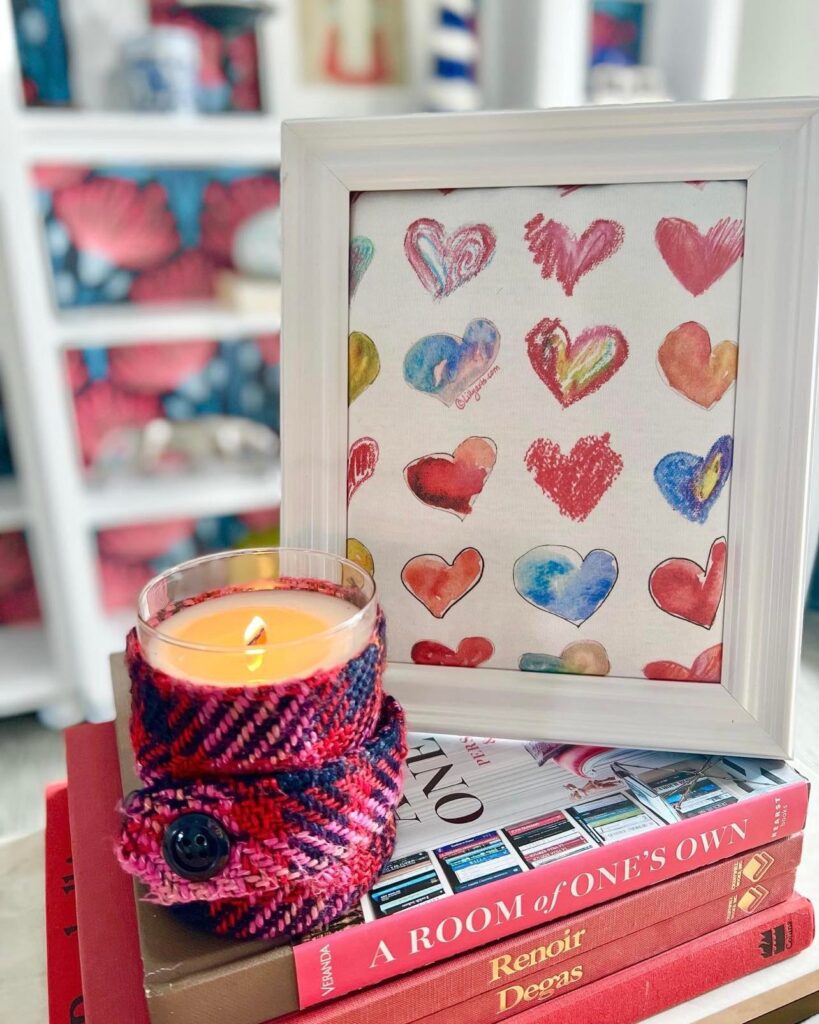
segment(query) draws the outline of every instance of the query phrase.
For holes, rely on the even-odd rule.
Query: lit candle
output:
[[[228,686],[261,684],[311,676],[315,672],[344,664],[363,650],[372,635],[375,619],[374,585],[362,568],[332,556],[312,552],[260,551],[227,552],[222,556],[186,563],[150,582],[141,596],[138,630],[146,659],[156,668],[172,676],[196,683]],[[327,576],[344,581],[337,594],[308,589],[311,578],[329,583]],[[290,554],[295,572],[285,575],[282,564]],[[213,593],[197,603],[179,606],[181,601]],[[213,586],[215,576],[227,593]],[[346,598],[352,591],[357,603]],[[177,609],[167,615],[168,604]],[[159,609],[167,617],[156,617]]]

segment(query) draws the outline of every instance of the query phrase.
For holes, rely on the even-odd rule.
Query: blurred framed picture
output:
[[[388,623],[389,685],[407,707],[413,729],[782,757],[790,754],[793,694],[801,628],[809,441],[812,423],[819,254],[818,110],[815,100],[288,124],[284,130],[284,222],[283,447],[285,543],[346,552],[374,573]]]

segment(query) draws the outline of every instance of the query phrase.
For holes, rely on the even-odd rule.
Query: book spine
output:
[[[516,978],[507,978],[507,983],[501,987],[450,1005],[444,1010],[425,1015],[416,1024],[435,1024],[446,1016],[446,1024],[470,1024],[483,1020],[499,1021],[517,1014],[531,1006],[555,999],[562,1003],[562,996],[679,946],[704,937],[724,926],[730,915],[730,901],[723,897],[653,926],[634,933],[622,941],[616,941],[585,953],[579,948],[566,960],[558,965],[542,963],[539,969]],[[792,895],[795,878],[795,872],[774,879],[767,892],[771,906],[783,903]],[[376,1024],[376,1018],[362,1018],[361,1024]]]
[[[45,865],[46,940],[49,1024],[82,1024],[85,1018],[82,992],[72,852],[69,825],[68,795],[66,783],[50,786],[46,792]]]
[[[803,830],[809,786],[801,781],[704,814],[520,873],[376,920],[317,937],[292,948],[301,1008],[306,1008],[517,933],[766,844]]]
[[[554,968],[582,954],[587,957],[593,950],[616,942],[626,951],[636,932],[654,928],[661,939],[665,922],[716,901],[707,920],[717,919],[716,927],[787,898],[801,857],[802,837],[801,833],[741,856],[727,860],[580,913],[463,954],[364,991],[299,1014],[300,1024],[384,1024],[409,1024],[416,1020],[420,1003],[430,1013],[520,981],[549,967]]]
[[[632,1024],[795,955],[811,945],[814,934],[814,914],[809,900],[797,895],[771,911],[731,925],[610,976],[591,986],[563,996],[551,1004],[530,1006],[518,1015],[516,1024],[611,1024]],[[436,1024],[454,1024],[455,1018],[447,1011],[436,1018]]]

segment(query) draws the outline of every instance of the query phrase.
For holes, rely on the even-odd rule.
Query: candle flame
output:
[[[249,647],[265,644],[267,640],[266,623],[260,616],[254,616],[246,628],[243,637],[245,644]],[[262,666],[264,659],[264,652],[257,652],[247,651],[248,663],[248,667],[251,672],[255,672]]]

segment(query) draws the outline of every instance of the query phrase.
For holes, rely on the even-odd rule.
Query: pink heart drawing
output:
[[[358,488],[365,482],[373,476],[379,457],[379,446],[373,438],[365,436],[358,439],[350,446],[348,458],[347,489],[347,497],[348,503]]]
[[[496,239],[492,228],[485,224],[465,225],[448,235],[443,225],[432,218],[420,218],[409,225],[404,240],[404,250],[409,263],[424,286],[436,298],[447,296],[463,284],[475,277],[490,261],[495,252]]]
[[[524,237],[535,263],[540,266],[542,278],[556,277],[567,296],[571,296],[579,279],[615,253],[621,247],[624,237],[624,228],[616,221],[599,219],[592,222],[578,238],[566,225],[554,220],[544,221],[544,215],[539,213],[526,223]]]
[[[685,289],[695,296],[702,294],[724,275],[744,253],[744,229],[742,220],[725,217],[718,221],[703,235],[693,223],[681,218],[662,218],[655,228],[655,242],[667,266]]]

